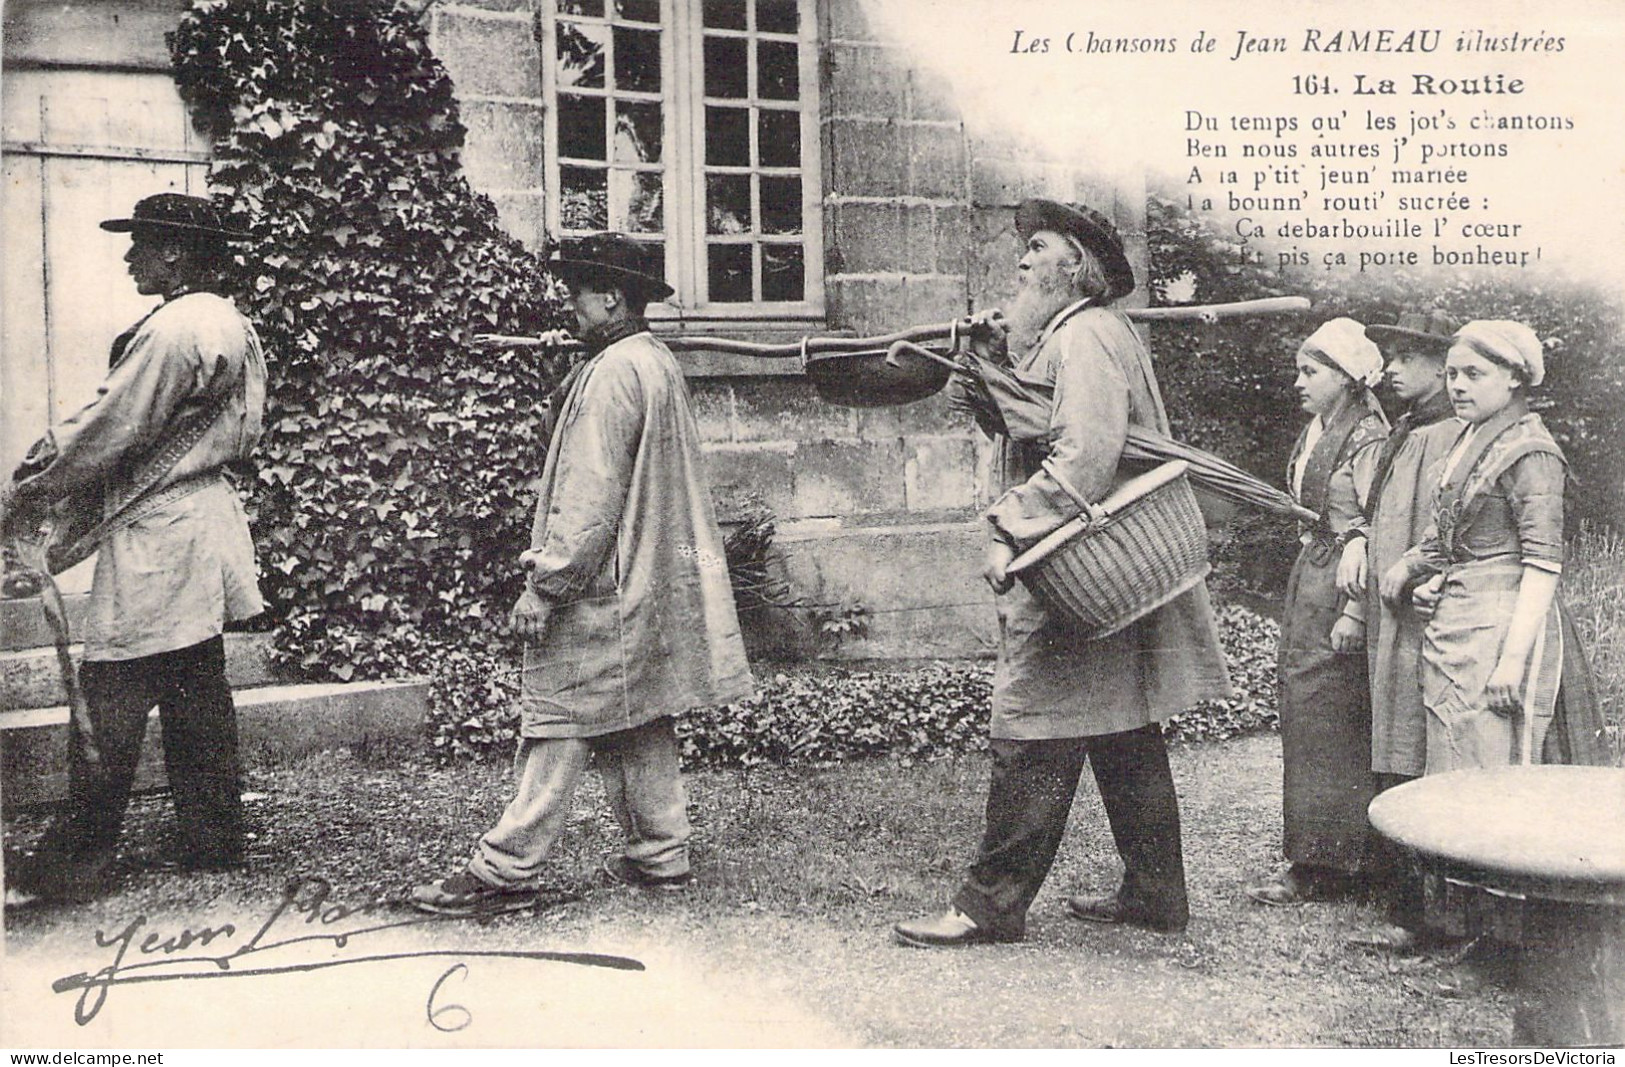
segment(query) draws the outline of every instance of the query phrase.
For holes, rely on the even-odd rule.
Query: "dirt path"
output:
[[[942,906],[979,831],[986,767],[981,757],[908,768],[881,762],[832,769],[702,773],[691,777],[699,888],[676,898],[593,886],[591,868],[616,837],[596,790],[584,790],[558,857],[554,907],[483,922],[423,922],[392,902],[350,915],[346,909],[396,897],[412,880],[449,871],[506,798],[504,767],[369,767],[332,759],[254,778],[260,858],[247,875],[182,875],[138,868],[164,846],[165,805],[143,802],[126,837],[134,871],[113,896],[80,908],[8,914],[1,1043],[15,1047],[316,1046],[1066,1046],[1501,1045],[1510,1037],[1510,1011],[1503,993],[1453,1000],[1436,992],[1437,965],[1400,963],[1346,951],[1341,934],[1379,914],[1363,902],[1266,910],[1242,899],[1239,886],[1274,863],[1279,831],[1279,741],[1268,736],[1175,750],[1194,916],[1188,935],[1172,937],[1070,921],[1059,907],[1068,891],[1110,887],[1118,870],[1097,798],[1084,788],[1058,865],[1034,909],[1026,943],[942,952],[898,948],[887,937],[892,920]],[[593,952],[639,961],[640,971],[496,955],[541,951]],[[209,973],[184,980],[98,983],[115,960],[120,978]],[[236,953],[227,970],[176,961]],[[9,843],[27,843],[38,820],[8,826]],[[306,879],[289,903],[287,879]]]

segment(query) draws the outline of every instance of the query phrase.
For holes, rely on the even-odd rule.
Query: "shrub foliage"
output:
[[[1188,209],[1182,197],[1152,195],[1147,202],[1151,289],[1156,298],[1203,304],[1289,294],[1309,296],[1314,308],[1308,315],[1230,320],[1214,328],[1167,329],[1156,334],[1159,376],[1178,437],[1215,452],[1276,484],[1282,484],[1289,451],[1304,419],[1292,390],[1292,358],[1300,342],[1322,321],[1345,315],[1364,323],[1393,322],[1410,305],[1437,306],[1459,319],[1515,319],[1529,324],[1543,340],[1548,356],[1546,383],[1533,394],[1532,402],[1569,456],[1573,478],[1569,493],[1573,517],[1617,526],[1625,516],[1625,464],[1615,443],[1625,431],[1625,362],[1617,357],[1622,308],[1613,294],[1580,282],[1506,274],[1393,271],[1351,277],[1317,268],[1278,268],[1272,256],[1261,262],[1243,258],[1238,237],[1216,219]],[[1229,582],[1279,595],[1296,546],[1288,524],[1248,515],[1215,560],[1221,589]]]
[[[475,332],[533,333],[559,325],[560,304],[533,256],[499,227],[494,204],[471,189],[459,168],[464,132],[447,72],[432,55],[419,14],[382,0],[199,0],[169,37],[177,83],[198,124],[214,138],[211,181],[236,226],[249,231],[234,299],[262,331],[271,377],[267,422],[250,512],[284,656],[313,675],[346,679],[410,673],[435,675],[440,700],[481,707],[486,665],[511,661],[494,626],[519,593],[516,555],[523,549],[543,444],[537,437],[536,407],[563,371],[558,355],[481,349],[470,343]]]

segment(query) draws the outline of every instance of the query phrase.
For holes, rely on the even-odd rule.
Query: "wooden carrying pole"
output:
[[[804,357],[813,354],[883,350],[903,341],[912,344],[953,338],[971,328],[969,319],[915,327],[889,334],[864,337],[808,337],[796,342],[772,344],[698,335],[668,335],[660,339],[673,351],[706,351],[770,358]],[[1278,297],[1219,304],[1123,309],[1125,316],[1135,322],[1215,322],[1230,318],[1303,312],[1310,308],[1309,299],[1302,297]],[[561,330],[542,337],[484,334],[475,338],[480,344],[496,347],[535,347],[579,344]]]

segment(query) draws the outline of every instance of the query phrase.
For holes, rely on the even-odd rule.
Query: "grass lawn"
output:
[[[1267,909],[1243,898],[1242,884],[1279,864],[1280,748],[1274,734],[1174,748],[1194,918],[1184,937],[1070,921],[1060,908],[1067,892],[1112,888],[1119,870],[1098,800],[1087,774],[1057,866],[1033,910],[1026,943],[945,951],[906,949],[889,942],[892,921],[943,906],[979,834],[988,765],[983,755],[911,766],[877,760],[831,768],[701,772],[689,776],[698,886],[680,895],[600,887],[593,871],[620,836],[590,775],[548,877],[548,908],[478,922],[462,920],[409,930],[412,946],[462,950],[551,947],[634,954],[649,966],[643,974],[522,972],[482,959],[434,986],[448,960],[408,973],[347,966],[289,986],[282,978],[119,987],[89,1027],[72,1026],[70,997],[50,992],[49,980],[108,962],[94,931],[124,929],[134,915],[156,930],[266,912],[291,876],[325,877],[337,902],[396,901],[415,882],[453,872],[508,798],[508,769],[495,761],[442,768],[415,759],[377,765],[329,756],[249,776],[256,859],[245,874],[177,874],[142,865],[163,851],[171,817],[164,797],[138,801],[124,843],[130,870],[116,893],[91,905],[7,914],[9,1018],[51,1019],[76,1046],[166,1036],[175,1025],[206,1039],[228,1011],[244,1043],[333,1044],[477,1044],[999,1046],[1502,1046],[1511,1038],[1510,1000],[1495,987],[1458,1000],[1440,991],[1444,961],[1386,959],[1343,948],[1342,934],[1381,915],[1369,901]],[[317,1029],[259,1030],[258,1013],[241,1009],[255,998],[294,997]],[[429,1028],[422,1013],[454,989],[474,1021],[456,1035]],[[7,826],[8,846],[31,842],[41,821],[27,816]],[[376,921],[412,919],[399,903],[385,903]],[[188,987],[164,1000],[159,989]]]

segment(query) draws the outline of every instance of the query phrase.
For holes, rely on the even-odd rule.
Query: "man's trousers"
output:
[[[191,867],[226,867],[241,862],[244,840],[237,730],[232,695],[226,678],[223,637],[217,636],[198,645],[130,660],[85,662],[79,670],[98,759],[90,761],[78,722],[71,722],[69,740],[69,796],[64,809],[52,823],[36,857],[34,885],[45,892],[91,890],[116,853],[151,708],[159,708],[165,768],[178,819],[181,844],[180,862]]]
[[[1004,940],[1023,937],[1026,914],[1050,870],[1062,838],[1085,760],[1090,763],[1125,872],[1118,896],[1126,912],[1157,925],[1181,927],[1188,919],[1178,806],[1164,741],[1158,724],[1130,731],[1090,737],[1030,741],[992,740],[993,765],[986,811],[986,830],[976,858],[953,904],[991,934]]]
[[[590,738],[522,738],[515,760],[516,794],[495,826],[482,837],[467,869],[477,878],[494,886],[521,887],[535,884],[547,855],[566,825],[576,787],[590,761],[599,771],[609,803],[627,839],[624,855],[642,872],[655,877],[682,875],[689,871],[687,844],[691,833],[678,757],[678,744],[672,718],[664,717],[627,730]]]

